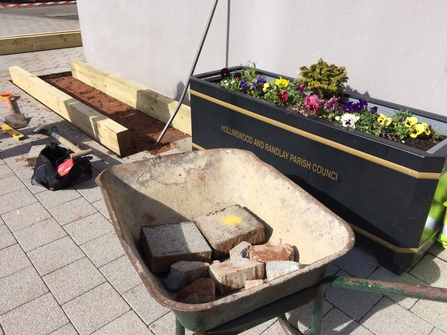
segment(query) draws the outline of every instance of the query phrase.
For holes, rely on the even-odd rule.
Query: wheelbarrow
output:
[[[275,317],[279,317],[280,323],[287,334],[297,333],[286,321],[284,313],[312,301],[315,305],[313,331],[318,335],[321,315],[322,296],[328,285],[343,282],[343,279],[322,280],[333,261],[347,253],[354,245],[354,234],[347,223],[286,177],[248,151],[236,149],[212,149],[153,158],[111,167],[103,171],[95,180],[100,187],[115,230],[122,246],[151,296],[159,303],[172,310],[176,318],[176,334],[185,334],[185,328],[200,334],[236,334]],[[194,304],[181,303],[175,300],[176,292],[169,291],[164,285],[165,275],[151,272],[144,258],[139,239],[141,226],[158,225],[189,221],[199,216],[226,208],[237,203],[253,213],[266,226],[266,239],[273,244],[288,243],[298,248],[301,265],[300,269],[254,287],[216,296],[216,300],[208,303]]]

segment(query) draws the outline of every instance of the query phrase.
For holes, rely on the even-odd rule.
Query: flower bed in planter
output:
[[[250,96],[224,89],[216,84],[220,79],[220,70],[191,77],[191,115],[193,148],[206,149],[227,147],[250,150],[265,162],[269,163],[306,190],[333,211],[350,223],[356,233],[358,243],[378,256],[383,266],[399,274],[410,267],[422,257],[426,249],[434,242],[442,224],[444,209],[442,204],[444,188],[439,187],[447,156],[447,141],[443,141],[428,151],[424,151],[357,131],[347,129],[326,121],[310,117],[304,117],[288,109]],[[410,109],[419,119],[432,125],[434,130],[442,134],[447,134],[447,117]],[[362,98],[385,114],[406,107],[373,99]],[[267,77],[278,78],[276,74],[257,70]],[[346,96],[342,99],[356,101],[361,97]],[[434,201],[436,189],[439,200]]]

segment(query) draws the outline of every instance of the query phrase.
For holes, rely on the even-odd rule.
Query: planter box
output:
[[[256,98],[224,89],[215,84],[220,78],[220,70],[191,77],[191,115],[193,148],[198,149],[225,148],[239,148],[252,151],[261,159],[277,169],[307,191],[334,212],[350,223],[356,233],[357,243],[378,256],[382,265],[399,275],[418,261],[435,240],[441,226],[445,210],[441,203],[444,190],[441,178],[446,164],[447,140],[426,152],[357,131],[350,130],[323,120],[299,115],[290,110]],[[420,121],[430,123],[440,134],[447,134],[447,117],[408,108]],[[380,113],[389,114],[393,111],[407,107],[362,97],[371,106],[377,105]],[[279,76],[262,70],[258,71],[271,79]],[[358,97],[346,95],[343,99],[355,101]],[[438,201],[433,201],[437,189],[437,195]]]

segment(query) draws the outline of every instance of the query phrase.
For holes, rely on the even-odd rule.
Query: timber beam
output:
[[[130,140],[129,130],[118,123],[110,119],[46,82],[18,66],[12,66],[9,69],[13,83],[68,121],[87,135],[117,154],[122,157],[130,155],[133,151]]]
[[[80,30],[69,30],[67,31],[63,31],[42,33],[7,36],[0,37],[0,55],[4,55],[29,52],[58,49],[76,47],[82,46],[81,34]]]
[[[175,112],[178,102],[165,96],[159,94],[144,87],[107,72],[103,70],[78,60],[71,60],[70,65],[73,77],[131,106],[139,110],[164,123],[168,122],[172,114]],[[171,126],[187,134],[191,135],[191,110],[189,106],[182,104],[178,112],[172,122]]]

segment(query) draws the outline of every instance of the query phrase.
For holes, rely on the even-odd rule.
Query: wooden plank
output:
[[[12,66],[9,69],[13,83],[41,102],[85,133],[90,137],[103,145],[122,157],[132,154],[129,130],[118,123],[110,119],[58,89],[34,75],[17,66]]]
[[[125,79],[78,60],[72,60],[70,64],[73,77],[131,106],[165,123],[167,123],[177,107],[178,102]],[[178,112],[172,122],[171,126],[187,134],[191,135],[191,111],[189,106],[182,104]]]
[[[29,34],[19,35],[0,37],[0,55],[5,55],[19,53],[57,49],[74,47],[78,47],[82,46],[81,30],[68,30],[70,31],[49,32],[45,33]]]

